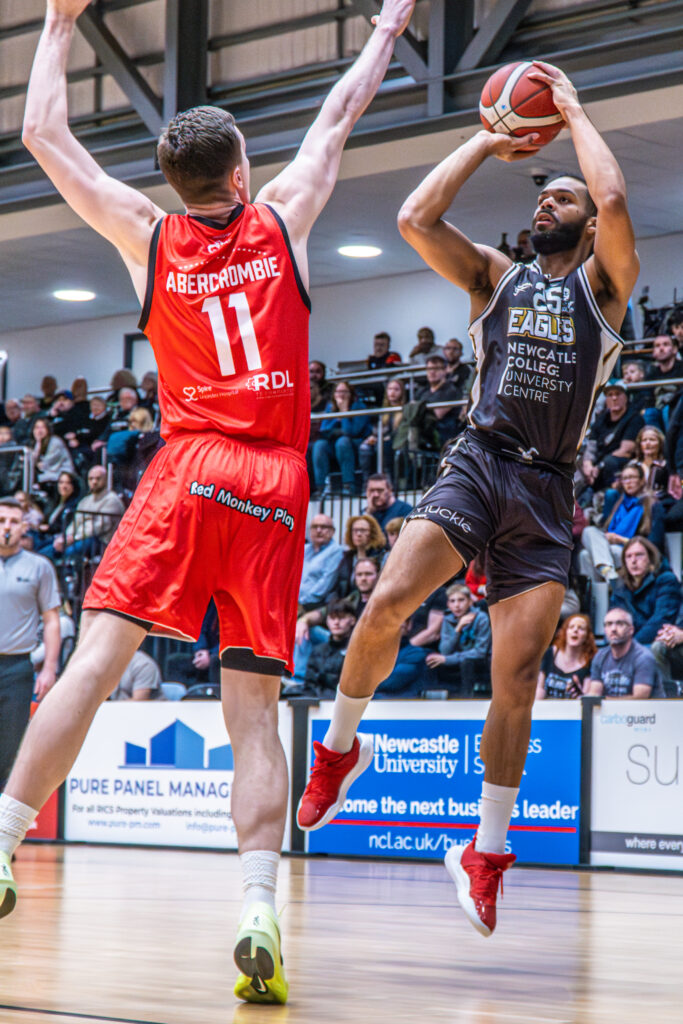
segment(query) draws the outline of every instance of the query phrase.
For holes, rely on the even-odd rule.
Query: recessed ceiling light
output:
[[[382,250],[376,246],[357,244],[339,246],[338,251],[341,255],[352,258],[373,258],[382,254]]]
[[[94,292],[86,290],[67,289],[53,291],[54,297],[62,301],[71,302],[85,302],[92,301],[96,296]]]

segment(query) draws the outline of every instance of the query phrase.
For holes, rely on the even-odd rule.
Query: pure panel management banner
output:
[[[606,701],[593,712],[593,740],[591,842],[591,864],[683,871],[683,701],[668,700],[628,701]]]
[[[308,852],[365,856],[442,858],[450,845],[469,842],[478,822],[483,766],[479,755],[482,731],[488,705],[481,702],[453,702],[443,703],[378,701],[370,705],[360,729],[374,736],[374,762],[353,785],[343,808],[333,823],[308,834]],[[521,862],[576,864],[579,857],[581,702],[540,702],[535,709],[526,767],[509,834],[510,847]],[[331,704],[325,703],[310,712],[310,740],[322,741],[328,725]]]
[[[65,839],[93,842],[235,849],[238,843],[229,807],[233,777],[233,756],[223,720],[220,702],[127,702],[104,704],[99,710],[76,762],[66,781]],[[291,765],[291,711],[287,705],[279,703],[279,730],[288,761]],[[285,833],[287,847],[290,832],[288,823]]]

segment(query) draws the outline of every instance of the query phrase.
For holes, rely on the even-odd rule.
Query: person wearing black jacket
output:
[[[51,546],[56,536],[66,533],[67,528],[72,522],[80,496],[80,483],[76,474],[68,471],[64,471],[59,474],[57,482],[58,503],[52,511],[47,521],[40,524],[37,530],[30,531],[34,545],[33,549],[36,553],[40,553]]]
[[[314,694],[321,699],[334,699],[342,668],[348,642],[356,622],[356,615],[352,604],[346,600],[335,600],[329,603],[327,611],[326,626],[330,634],[330,640],[314,647],[308,661],[305,678],[305,692]]]

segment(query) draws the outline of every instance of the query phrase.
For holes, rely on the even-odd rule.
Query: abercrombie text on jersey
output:
[[[182,431],[215,431],[247,441],[270,442],[305,453],[309,428],[308,329],[310,303],[302,283],[284,223],[272,208],[261,203],[237,207],[226,224],[191,216],[166,216],[158,224],[151,249],[147,292],[140,324],[153,346],[159,370],[159,395],[164,435],[167,439]]]
[[[596,303],[583,266],[558,280],[547,279],[536,262],[530,265],[514,264],[501,279],[483,313],[469,326],[477,367],[468,421],[478,429],[515,440],[525,450],[536,449],[539,459],[555,463],[572,463],[587,428],[593,403],[600,387],[606,382],[622,347],[621,339],[605,320]]]

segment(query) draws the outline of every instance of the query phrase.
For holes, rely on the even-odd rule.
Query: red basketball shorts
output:
[[[226,668],[273,674],[292,669],[292,655],[302,563],[309,486],[304,457],[287,448],[243,442],[213,432],[176,437],[158,452],[143,477],[85,596],[84,609],[111,610],[152,624],[151,633],[196,641],[211,596],[219,614],[222,663]]]

